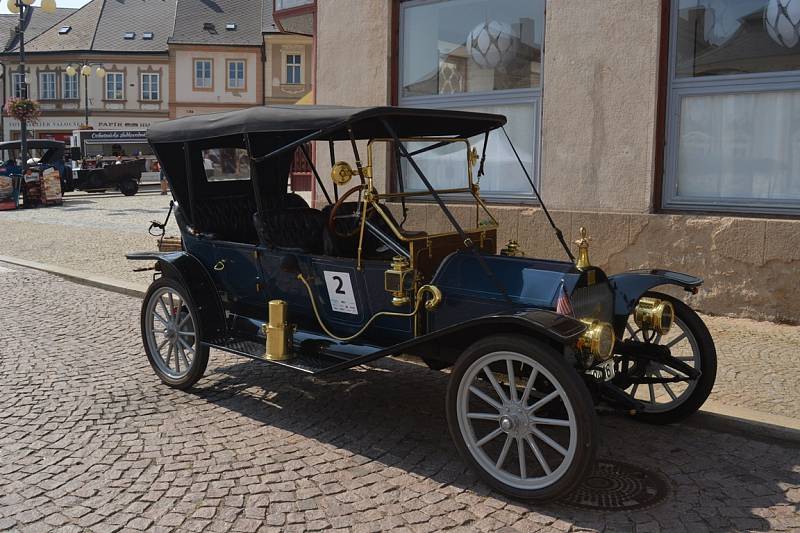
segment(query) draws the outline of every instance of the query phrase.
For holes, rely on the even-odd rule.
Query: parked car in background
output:
[[[28,154],[33,161],[29,161],[29,166],[42,170],[51,167],[56,169],[60,174],[62,192],[68,192],[74,190],[74,181],[72,168],[65,160],[65,144],[60,141],[41,139],[29,139],[27,143]],[[3,162],[3,173],[9,175],[21,173],[22,168],[18,159],[22,142],[18,140],[0,142],[0,156]]]
[[[127,196],[135,195],[138,191],[146,163],[145,159],[137,159],[124,161],[96,159],[92,161],[84,160],[74,172],[75,177],[73,190],[80,190],[92,192],[103,192],[109,189],[118,190]]]

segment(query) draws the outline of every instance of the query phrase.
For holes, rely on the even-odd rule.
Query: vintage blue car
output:
[[[551,499],[575,488],[590,467],[597,445],[596,408],[602,404],[648,422],[670,423],[696,411],[710,394],[716,375],[716,352],[711,336],[698,315],[680,300],[651,290],[669,284],[695,294],[702,279],[660,269],[608,275],[590,264],[585,229],[577,243],[577,259],[543,206],[568,261],[526,258],[515,243],[497,243],[498,223],[481,197],[474,170],[483,171],[488,139],[504,143],[538,197],[534,184],[504,130],[505,116],[457,111],[383,107],[270,106],[225,113],[182,118],[152,126],[148,136],[172,189],[175,216],[183,241],[183,251],[130,253],[130,259],[155,261],[156,276],[144,299],[141,316],[144,349],[156,374],[168,385],[186,390],[203,376],[211,348],[312,374],[328,374],[399,354],[416,356],[432,368],[451,372],[444,408],[455,447],[488,484],[503,493],[523,499]],[[315,209],[287,188],[290,166],[297,150],[306,158],[329,205]],[[406,229],[407,201],[426,201],[439,209],[452,230],[434,234]],[[457,157],[461,176],[447,176],[453,188],[436,190],[421,167],[437,169],[435,153],[443,148],[450,163]],[[330,153],[332,190],[327,190],[312,161],[309,145],[314,142],[319,161]],[[470,144],[470,138],[483,143],[481,152]],[[357,185],[339,192],[353,178]]]

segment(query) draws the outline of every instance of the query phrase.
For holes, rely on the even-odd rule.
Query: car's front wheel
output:
[[[590,467],[596,448],[597,429],[593,404],[589,392],[577,372],[566,364],[558,352],[545,344],[523,336],[497,335],[478,341],[465,351],[455,365],[448,388],[446,404],[447,419],[451,435],[460,454],[477,472],[484,481],[500,492],[520,499],[543,500],[556,498],[575,488]]]
[[[208,362],[209,348],[201,343],[202,335],[198,311],[185,287],[174,279],[162,277],[151,284],[145,296],[141,313],[141,327],[144,347],[149,361],[156,374],[165,383],[175,388],[188,389],[202,377]]]
[[[641,362],[625,365],[623,356],[615,356],[618,371],[614,383],[629,396],[641,402],[643,410],[634,415],[637,419],[654,424],[666,424],[680,421],[697,411],[709,396],[715,382],[717,367],[717,357],[714,342],[702,319],[688,306],[678,299],[662,293],[648,292],[646,296],[670,301],[674,309],[674,322],[668,333],[664,335],[643,331],[636,325],[632,317],[629,318],[622,341],[632,340],[667,347],[670,355],[700,374],[693,380],[686,373],[655,361]]]

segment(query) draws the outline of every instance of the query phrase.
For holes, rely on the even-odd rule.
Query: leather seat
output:
[[[226,197],[216,197],[195,201],[192,206],[192,217],[196,229],[203,234],[207,234],[213,238],[235,242],[252,243],[259,242],[250,214],[255,210],[255,202],[251,195],[237,195]]]
[[[257,212],[253,214],[253,220],[259,240],[265,246],[295,252],[331,255],[335,255],[335,246],[327,227],[327,217],[318,210],[307,207],[295,207],[286,209],[270,210],[262,218]]]

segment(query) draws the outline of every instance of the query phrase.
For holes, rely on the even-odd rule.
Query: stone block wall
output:
[[[610,274],[636,269],[663,268],[703,277],[706,282],[696,296],[679,289],[667,291],[705,313],[800,324],[800,299],[796,296],[800,288],[800,221],[717,216],[578,212],[557,210],[550,213],[570,243],[578,238],[580,226],[585,226],[591,239],[590,260]],[[516,239],[528,257],[567,260],[541,208],[495,207],[490,208],[500,224],[498,244],[503,245],[510,239]],[[438,206],[431,204],[409,204],[407,228],[434,232],[449,231],[450,227]],[[456,205],[454,211],[460,221],[470,220],[475,210]]]

